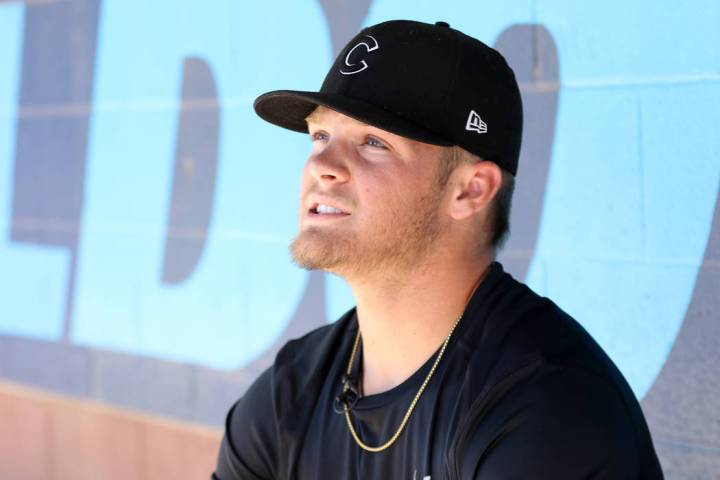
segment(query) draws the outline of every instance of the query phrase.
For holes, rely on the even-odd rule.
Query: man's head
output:
[[[301,190],[300,231],[290,247],[296,264],[309,269],[324,269],[346,277],[359,277],[370,272],[404,273],[432,262],[432,258],[447,255],[472,259],[493,250],[497,235],[493,232],[503,174],[496,164],[480,159],[457,147],[443,147],[424,143],[391,133],[321,106],[308,116],[308,127],[313,146],[303,173]]]
[[[357,277],[369,272],[395,272],[406,271],[419,264],[430,254],[443,229],[440,216],[441,188],[436,180],[437,172],[432,160],[440,155],[441,147],[422,143],[382,130],[321,106],[308,117],[308,126],[313,146],[302,174],[299,225],[300,231],[290,247],[296,264],[309,269],[323,269],[347,277]]]
[[[513,177],[516,173],[522,133],[522,103],[514,74],[500,53],[481,42],[441,22],[434,24],[395,19],[362,29],[341,51],[327,75],[319,92],[280,90],[260,95],[255,102],[255,110],[265,120],[292,130],[311,133],[315,145],[308,161],[303,184],[307,192],[329,194],[331,185],[339,186],[353,162],[366,154],[376,158],[380,155],[361,142],[355,127],[375,129],[375,134],[396,137],[394,145],[404,145],[395,155],[403,166],[413,162],[418,171],[404,170],[401,182],[385,182],[386,188],[401,190],[427,176],[432,168],[435,182],[420,189],[421,182],[401,197],[390,199],[386,209],[397,213],[400,206],[409,209],[384,228],[406,229],[404,233],[422,230],[427,237],[409,249],[415,255],[428,250],[451,225],[476,228],[477,249],[501,246],[506,236]],[[374,192],[375,186],[369,183],[355,191],[348,187],[349,196],[334,199],[350,203]],[[464,189],[466,197],[454,207],[449,196]],[[337,129],[328,136],[315,137],[314,127]],[[318,166],[331,167],[343,167],[334,173],[318,174]],[[452,218],[473,218],[474,222],[446,223],[448,214]],[[358,220],[338,217],[331,220],[348,223]],[[308,228],[308,232],[320,232],[320,224]],[[293,247],[297,253],[302,245],[296,241]],[[388,179],[377,177],[378,186]],[[387,170],[377,170],[387,173],[393,169],[382,163]],[[357,205],[360,211],[371,204]]]

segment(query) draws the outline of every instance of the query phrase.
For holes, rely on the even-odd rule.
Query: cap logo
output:
[[[360,60],[360,63],[351,63],[350,58],[354,51],[361,46],[365,48],[366,52],[370,52],[378,49],[379,45],[376,39],[369,35],[364,35],[372,41],[372,45],[365,41],[362,41],[353,46],[348,52],[345,57],[344,63],[349,69],[342,70],[341,68],[340,73],[347,75],[356,74],[368,68],[368,63],[364,60]]]
[[[474,131],[480,134],[487,133],[487,125],[475,111],[471,110],[468,117],[466,124],[466,130],[470,131]]]

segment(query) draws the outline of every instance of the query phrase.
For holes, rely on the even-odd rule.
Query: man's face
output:
[[[347,278],[410,271],[432,253],[443,230],[443,219],[440,214],[443,189],[439,186],[438,175],[442,148],[408,139],[368,125],[324,107],[318,107],[308,121],[312,149],[302,174],[300,203],[299,232],[291,246],[294,261],[303,268],[327,270]]]

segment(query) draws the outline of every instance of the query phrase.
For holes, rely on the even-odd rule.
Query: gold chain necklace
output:
[[[385,443],[376,447],[369,446],[362,441],[353,426],[347,402],[343,403],[343,408],[348,427],[356,443],[365,450],[371,452],[379,452],[388,448],[395,442],[402,432],[408,421],[419,399],[434,373],[441,359],[455,329],[464,314],[460,314],[447,336],[433,364],[431,369],[411,403],[398,429],[392,437]],[[360,339],[360,330],[358,325],[358,330],[350,358],[348,364],[346,375],[350,376]],[[346,382],[343,389],[344,394],[349,388],[348,383]]]

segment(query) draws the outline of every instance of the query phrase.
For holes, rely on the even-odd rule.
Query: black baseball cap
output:
[[[523,117],[521,96],[514,73],[498,51],[442,22],[432,24],[407,20],[392,20],[364,28],[341,50],[318,92],[287,90],[278,90],[265,93],[255,99],[254,108],[257,114],[266,121],[291,130],[308,133],[305,119],[319,104],[363,122],[393,133],[426,143],[445,146],[457,145],[487,160],[493,161],[506,171],[516,175],[521,142]]]

